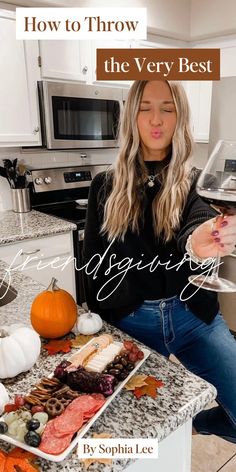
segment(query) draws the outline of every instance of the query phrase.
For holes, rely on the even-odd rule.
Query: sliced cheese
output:
[[[98,372],[102,372],[110,362],[112,362],[116,356],[121,352],[122,346],[118,345],[114,343],[112,343],[106,347],[96,354],[90,359],[86,365],[86,369],[90,371]]]

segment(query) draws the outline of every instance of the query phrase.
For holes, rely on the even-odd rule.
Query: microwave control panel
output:
[[[87,181],[91,181],[92,179],[91,172],[89,171],[74,171],[72,172],[68,172],[64,173],[64,179],[66,183],[79,182]]]

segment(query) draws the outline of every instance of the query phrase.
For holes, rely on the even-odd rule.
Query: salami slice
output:
[[[57,437],[63,436],[69,434],[73,434],[77,432],[81,427],[83,423],[83,413],[81,410],[75,411],[71,411],[73,410],[67,411],[67,410],[59,416],[54,420],[54,427],[55,433]]]
[[[89,395],[98,401],[99,400],[103,401],[101,400],[105,401],[105,398],[103,394],[101,393],[91,393],[93,394]]]
[[[68,411],[73,410],[71,411],[79,410],[79,409],[84,412],[85,412],[93,408],[96,402],[92,396],[93,395],[89,395],[85,394],[76,398],[76,399],[71,402],[67,408]]]
[[[93,411],[97,411],[104,404],[106,400],[104,396],[101,394],[94,394],[88,395],[84,394],[86,395],[82,395],[71,402],[67,409],[68,410],[77,411],[75,410],[80,409],[82,410],[84,414],[86,414]]]
[[[55,435],[54,420],[50,420],[47,424],[43,433],[40,445],[39,444],[39,449],[44,452],[48,454],[57,455],[63,452],[69,445],[73,436],[73,433],[58,437]]]
[[[94,403],[93,407],[84,411],[84,419],[89,419],[102,407],[106,400],[104,396],[101,394],[92,394],[91,396],[93,397]]]
[[[94,393],[90,395],[92,396],[95,401],[96,399],[96,404],[98,407],[98,409],[102,407],[101,406],[105,403],[106,399],[103,394],[98,393]]]
[[[95,407],[92,409],[84,413],[84,420],[87,420],[94,416],[97,411],[99,411],[101,407],[101,405],[97,405],[95,409]]]

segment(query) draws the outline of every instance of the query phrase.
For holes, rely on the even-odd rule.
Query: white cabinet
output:
[[[12,244],[0,246],[0,258],[8,264],[14,270],[22,270],[22,273],[41,283],[47,287],[54,276],[58,281],[58,285],[72,294],[73,297],[76,298],[74,260],[72,231],[70,233],[48,236],[44,238],[25,240]]]
[[[128,87],[131,85],[132,81],[120,80],[114,80],[100,81],[96,79],[96,61],[97,49],[121,49],[125,48],[127,49],[132,47],[133,46],[133,42],[126,40],[128,41],[122,40],[114,40],[110,41],[104,40],[99,40],[97,41],[91,41],[91,50],[92,78],[92,82],[96,84],[103,84],[109,86]]]
[[[236,55],[236,40],[235,35],[228,35],[230,36],[225,36],[221,38],[216,38],[207,40],[197,43],[195,43],[194,47],[209,48],[220,48],[220,77],[222,78],[227,77],[231,77],[236,76],[236,63],[235,59]]]
[[[91,82],[91,45],[90,41],[66,40],[41,40],[39,44],[41,63],[41,77],[44,79],[49,79],[68,80],[84,82]]]
[[[210,119],[211,109],[212,87],[212,81],[188,81],[182,83],[186,91],[188,98],[190,106],[191,112],[191,118],[194,140],[198,142],[206,143],[209,141]]]
[[[93,83],[116,86],[122,86],[130,83],[127,81],[96,81],[96,48],[126,48],[131,47],[131,42],[121,40],[108,41],[62,40],[53,41],[47,40],[39,40],[39,46],[41,62],[41,79],[47,79],[73,81],[76,81],[88,83]]]
[[[233,46],[229,47],[225,47],[221,49],[221,77],[227,77],[236,76],[236,63],[235,59],[236,55],[236,46]]]
[[[0,10],[0,101],[1,105],[0,122],[0,146],[41,145],[39,118],[39,112],[37,102],[37,81],[40,77],[38,62],[38,45],[37,41],[30,41],[16,40],[15,23],[15,16],[14,12],[4,10]]]

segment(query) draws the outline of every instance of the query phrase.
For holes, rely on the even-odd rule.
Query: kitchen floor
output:
[[[215,436],[193,435],[192,438],[192,463],[191,472],[236,472],[236,444],[230,443],[226,441]],[[180,363],[175,357],[171,355],[169,359],[173,362]],[[211,406],[217,405],[215,401]]]
[[[192,465],[191,472],[236,472],[236,445],[228,442],[215,436],[194,435],[192,438]]]

